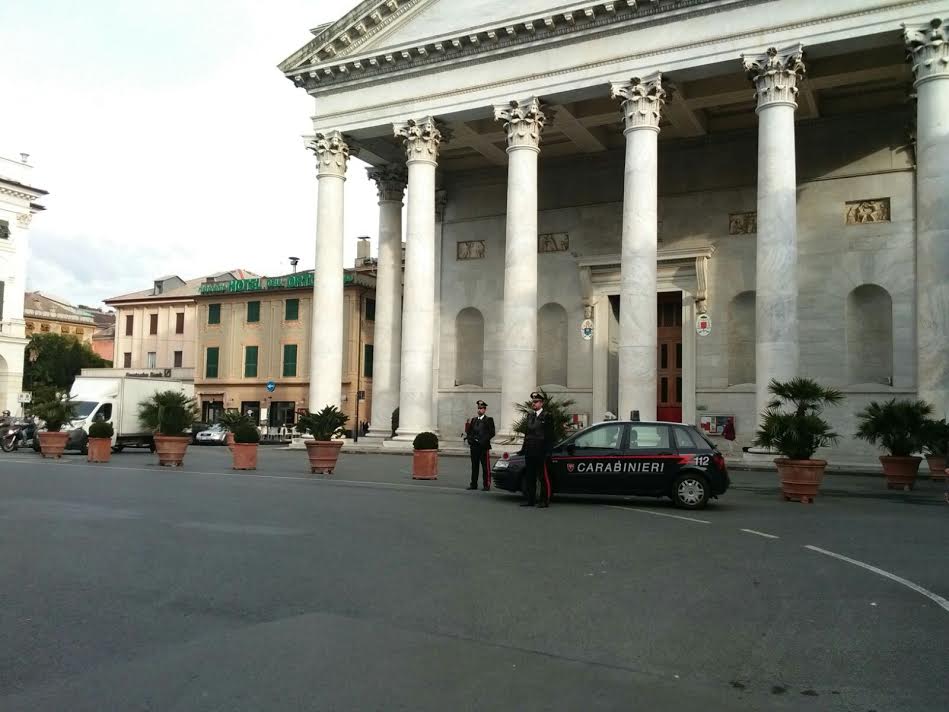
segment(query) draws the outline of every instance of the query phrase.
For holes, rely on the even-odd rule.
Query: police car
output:
[[[722,494],[728,489],[730,482],[724,458],[714,445],[695,427],[679,423],[628,421],[608,421],[591,426],[570,436],[555,446],[548,461],[548,473],[554,493],[630,495],[670,497],[677,506],[688,509],[702,509],[709,499]],[[523,491],[524,457],[505,453],[493,467],[494,486],[513,492]]]

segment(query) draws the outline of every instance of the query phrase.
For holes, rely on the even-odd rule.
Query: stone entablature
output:
[[[620,25],[646,21],[658,14],[672,15],[693,9],[697,6],[730,4],[747,5],[764,0],[643,0],[621,0],[578,3],[549,12],[520,16],[493,25],[481,25],[411,43],[403,43],[369,52],[358,51],[390,27],[394,22],[425,6],[425,0],[389,0],[385,2],[364,3],[342,20],[325,29],[318,37],[278,66],[296,84],[310,91],[326,84],[335,84],[383,73],[404,70],[405,66],[456,61],[462,57],[514,49],[540,41],[550,43]]]

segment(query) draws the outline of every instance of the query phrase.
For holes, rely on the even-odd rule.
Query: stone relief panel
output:
[[[569,248],[569,237],[568,233],[551,233],[547,234],[542,234],[538,235],[538,253],[566,252]]]
[[[463,260],[485,259],[485,240],[473,240],[471,241],[460,241],[456,243],[456,259],[460,261]]]
[[[730,213],[729,218],[729,235],[754,234],[757,230],[757,213],[753,211],[751,212]]]
[[[890,222],[890,197],[885,198],[846,201],[846,208],[845,217],[847,225],[886,222]]]

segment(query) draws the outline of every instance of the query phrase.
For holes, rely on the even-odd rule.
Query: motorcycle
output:
[[[37,430],[36,423],[32,420],[25,420],[13,423],[7,426],[0,435],[0,448],[5,452],[13,452],[19,447],[31,447],[37,451],[39,443],[36,431]]]

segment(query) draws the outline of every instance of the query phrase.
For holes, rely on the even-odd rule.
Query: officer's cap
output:
[[[532,401],[536,400],[545,401],[545,398],[543,394],[539,392],[532,392],[530,396],[530,397]]]
[[[487,408],[487,404],[486,402],[482,400],[477,400],[476,405],[480,408]]]

